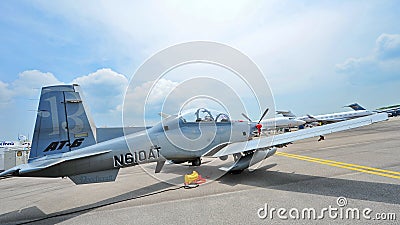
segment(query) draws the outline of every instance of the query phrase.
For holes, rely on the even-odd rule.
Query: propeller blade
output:
[[[267,108],[264,112],[259,121],[257,122],[260,123],[261,121],[267,113],[269,110],[269,108]]]
[[[247,119],[248,120],[250,121],[248,122],[252,122],[252,121],[246,114],[242,113],[240,114]]]

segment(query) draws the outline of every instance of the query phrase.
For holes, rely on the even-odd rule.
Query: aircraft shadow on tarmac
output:
[[[400,199],[398,195],[400,189],[400,185],[341,179],[308,175],[266,170],[273,167],[277,164],[271,164],[262,167],[252,172],[246,171],[240,174],[226,174],[215,181],[228,185],[233,186],[241,184],[269,189],[311,194],[336,197],[341,196],[352,199],[364,200],[394,204],[400,204]],[[46,214],[35,206],[18,210],[0,215],[0,224],[27,223],[37,222],[44,223],[57,223],[65,221],[86,213],[101,207],[121,202],[169,191],[177,190],[181,188],[165,182],[161,182],[125,193],[121,195],[102,200],[94,203],[49,214]],[[176,177],[168,181],[172,183],[177,182]]]
[[[400,204],[400,198],[398,194],[400,190],[400,185],[392,184],[342,179],[308,175],[293,173],[274,171],[269,171],[264,168],[271,168],[271,165],[267,165],[252,172],[246,171],[240,174],[233,176],[224,176],[219,179],[219,182],[229,185],[241,184],[258,187],[263,187],[269,189],[311,194],[336,197],[343,196],[347,198],[394,204]]]
[[[151,185],[135,190],[116,196],[83,206],[72,208],[65,210],[49,214],[46,214],[37,207],[35,206],[22,209],[0,215],[0,224],[16,224],[14,223],[23,224],[27,224],[37,222],[44,223],[48,223],[52,224],[61,222],[89,212],[97,208],[125,201],[132,199],[139,198],[142,196],[150,195],[164,192],[169,190],[175,190],[180,188],[164,182],[160,182],[155,184]]]

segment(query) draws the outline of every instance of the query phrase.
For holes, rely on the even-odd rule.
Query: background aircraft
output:
[[[400,115],[400,105],[392,105],[394,106],[382,107],[375,110],[374,111],[374,112],[383,113],[383,112],[388,113],[388,115],[389,117],[396,116]],[[353,104],[346,106],[349,107],[356,111],[365,110],[366,110],[365,108],[361,106],[357,103],[353,103]]]
[[[291,118],[295,118],[299,120],[303,120],[310,124],[314,125],[325,124],[333,123],[347,120],[362,117],[371,115],[377,112],[370,111],[363,108],[358,105],[353,104],[348,106],[349,107],[353,107],[358,109],[353,111],[342,112],[327,114],[315,115],[311,115],[309,114],[305,116],[297,117],[290,111],[277,111],[277,114],[281,114],[285,117]]]
[[[306,122],[303,120],[298,119],[293,117],[276,117],[274,118],[268,119],[264,119],[259,122],[262,126],[262,130],[271,130],[285,128],[292,128],[300,126],[305,124]],[[248,115],[243,114],[242,113],[243,116],[251,122],[253,121],[247,116]]]
[[[380,113],[383,112],[389,113],[387,114],[391,117],[398,116],[400,115],[400,106],[394,106],[392,107],[386,107],[375,110],[373,110]]]
[[[258,122],[232,121],[226,113],[213,114],[209,110],[202,108],[193,111],[181,112],[176,115],[168,116],[153,127],[140,129],[124,136],[116,137],[108,140],[100,141],[94,124],[81,97],[81,93],[77,84],[43,87],[40,98],[29,161],[0,173],[1,176],[56,177],[68,177],[76,184],[83,184],[114,181],[120,168],[153,162],[157,162],[155,173],[160,172],[166,160],[178,163],[188,161],[198,167],[201,163],[201,157],[218,157],[223,160],[229,155],[234,155],[238,156],[231,166],[221,169],[231,172],[244,170],[273,155],[277,149],[294,141],[363,126],[387,119],[387,114],[377,114],[347,121],[261,138],[253,138],[253,131],[261,128],[260,122],[268,111],[267,109]]]
[[[262,120],[261,123],[266,130],[270,129],[285,128],[290,128],[297,127],[306,123],[305,121],[294,118],[282,117],[277,117],[270,119]]]

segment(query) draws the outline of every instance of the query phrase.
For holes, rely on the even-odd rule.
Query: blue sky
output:
[[[260,68],[271,85],[277,109],[290,109],[297,114],[316,114],[342,111],[345,104],[357,102],[369,109],[399,103],[398,90],[400,83],[400,6],[397,1],[203,1],[80,1],[0,1],[0,124],[0,140],[15,140],[18,134],[32,135],[40,87],[45,85],[76,82],[81,84],[96,123],[100,126],[121,126],[121,106],[125,89],[132,75],[144,61],[158,51],[175,44],[196,40],[211,40],[229,45],[248,55]],[[165,80],[163,84],[171,88],[180,80]],[[257,117],[257,112],[249,112],[253,117]]]

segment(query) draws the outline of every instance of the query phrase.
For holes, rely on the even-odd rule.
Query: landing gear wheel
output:
[[[191,160],[192,166],[200,166],[201,164],[201,159],[199,158],[194,159],[192,162]]]
[[[230,174],[240,174],[245,170],[233,170],[235,171],[231,171]]]

